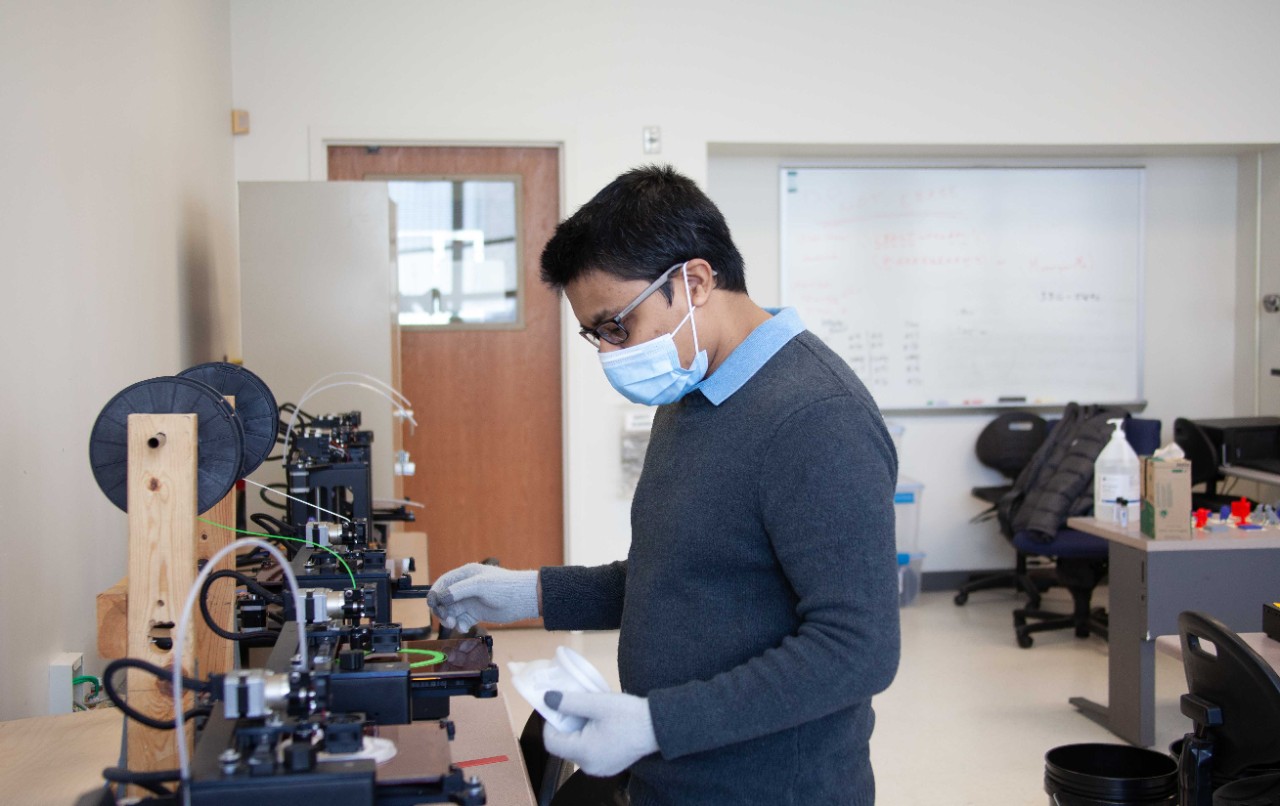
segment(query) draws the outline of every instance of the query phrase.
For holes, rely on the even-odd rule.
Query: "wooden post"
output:
[[[212,674],[225,674],[233,669],[235,643],[214,634],[198,614],[194,615],[196,672],[203,679]],[[224,580],[214,583],[209,592],[208,601],[209,611],[214,620],[226,630],[234,630],[234,607],[237,584],[235,580]],[[195,522],[197,568],[234,539],[236,533],[199,521]],[[234,487],[222,500],[200,516],[204,520],[234,528],[237,520],[236,491]],[[214,570],[235,569],[235,553],[230,553],[217,564]],[[227,400],[234,407],[234,396],[227,396]]]
[[[176,625],[186,596],[196,577],[195,516],[197,505],[197,417],[193,414],[130,414],[128,420],[128,497],[129,547],[128,656],[172,669],[172,650],[161,649],[153,638],[164,637],[176,641]],[[156,730],[134,722],[128,729],[128,767],[134,771],[151,771],[176,767],[176,732]],[[127,672],[128,702],[137,710],[160,719],[173,718],[172,693],[169,684],[148,673],[132,669]],[[192,634],[189,630],[183,653],[185,674],[192,668]]]
[[[128,576],[97,596],[98,653],[105,661],[128,656]],[[201,617],[195,615],[195,662],[193,669],[198,677],[206,677],[211,674],[224,674],[233,668],[235,647],[233,643],[219,637],[208,628]],[[234,539],[234,533],[197,521],[195,525],[195,574],[211,556]],[[226,629],[232,629],[236,584],[232,582],[217,583],[211,588],[208,602],[211,615]],[[236,492],[234,488],[223,500],[199,517],[228,526],[236,526]],[[218,563],[217,570],[235,568],[234,557],[228,556]],[[234,397],[228,395],[227,400],[234,406]]]

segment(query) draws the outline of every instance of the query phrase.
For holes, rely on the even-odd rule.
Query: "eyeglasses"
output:
[[[623,319],[664,284],[673,272],[686,264],[682,262],[669,268],[614,317],[592,328],[584,327],[580,328],[580,335],[594,347],[598,348],[601,341],[614,345],[622,345],[630,335],[622,323]]]

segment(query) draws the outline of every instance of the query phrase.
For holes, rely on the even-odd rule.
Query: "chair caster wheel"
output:
[[[1033,639],[1029,634],[1019,631],[1017,634],[1017,642],[1020,648],[1027,649],[1032,647],[1033,643]]]
[[[954,598],[954,602],[956,606],[962,606],[967,603],[968,597],[968,593],[964,592],[961,592],[956,594]]]

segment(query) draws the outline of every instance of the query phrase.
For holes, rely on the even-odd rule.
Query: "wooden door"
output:
[[[427,534],[431,579],[463,563],[496,557],[504,567],[522,569],[563,563],[563,518],[560,301],[539,279],[539,257],[559,218],[558,150],[551,148],[395,147],[333,146],[328,153],[330,180],[508,176],[520,176],[520,269],[523,275],[523,327],[497,330],[438,330],[404,329],[400,332],[402,391],[411,400],[418,427],[403,437],[416,467],[415,475],[404,480],[405,495],[426,505],[417,515]]]

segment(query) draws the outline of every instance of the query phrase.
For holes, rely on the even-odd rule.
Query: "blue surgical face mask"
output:
[[[677,401],[699,384],[705,376],[708,366],[708,357],[705,350],[699,350],[696,322],[690,294],[686,267],[681,268],[689,310],[688,314],[672,332],[635,346],[599,354],[599,359],[608,381],[620,393],[630,401],[645,405],[663,405]],[[693,334],[695,355],[690,367],[686,369],[681,366],[678,350],[673,338],[686,322],[690,322]]]

